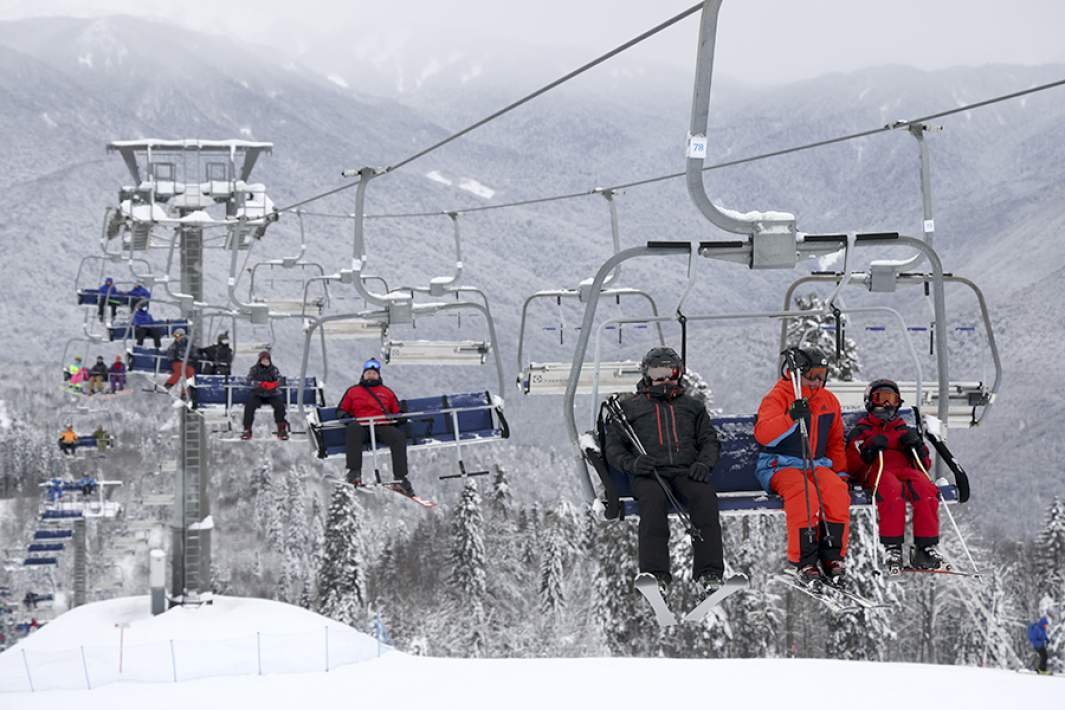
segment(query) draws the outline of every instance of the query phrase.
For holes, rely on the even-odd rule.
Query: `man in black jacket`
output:
[[[709,594],[721,586],[724,566],[717,496],[710,480],[711,472],[719,457],[720,444],[705,407],[700,401],[687,395],[680,381],[684,363],[672,348],[658,347],[646,353],[641,365],[643,376],[634,395],[620,402],[625,416],[647,454],[640,454],[615,422],[609,425],[605,453],[609,462],[629,474],[633,493],[639,503],[639,571],[653,573],[663,587],[671,581],[668,543],[670,506],[663,485],[668,486],[679,502],[686,506],[693,526],[701,533],[702,540],[693,539],[694,577]]]
[[[244,431],[240,439],[245,440],[251,439],[255,412],[261,404],[269,404],[273,409],[278,439],[288,440],[288,425],[285,418],[286,404],[286,397],[280,372],[273,364],[269,350],[260,351],[256,364],[249,371],[247,379],[252,388],[244,408],[243,423]]]

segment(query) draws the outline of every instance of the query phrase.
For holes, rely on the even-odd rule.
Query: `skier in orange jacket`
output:
[[[847,465],[840,405],[835,396],[825,388],[828,359],[815,349],[794,349],[789,351],[800,376],[802,397],[797,399],[787,366],[782,367],[782,377],[763,399],[758,412],[754,433],[761,448],[755,473],[766,492],[779,494],[784,500],[788,544],[787,559],[796,566],[801,583],[813,584],[823,577],[837,586],[843,583],[849,522],[850,496],[845,478]],[[810,471],[805,473],[803,444],[799,421],[806,419],[809,442]]]

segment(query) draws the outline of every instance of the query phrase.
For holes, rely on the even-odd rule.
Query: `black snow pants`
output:
[[[707,573],[723,577],[724,569],[721,529],[716,491],[711,484],[694,482],[684,472],[672,477],[662,477],[680,503],[686,507],[694,527],[702,533],[702,541],[693,540],[693,580]],[[639,568],[641,572],[649,572],[658,575],[670,575],[668,516],[671,504],[654,476],[630,476],[631,486],[639,505]]]
[[[271,395],[260,394],[252,391],[245,405],[243,417],[243,425],[245,430],[250,429],[253,425],[255,413],[259,406],[269,404],[273,409],[275,423],[279,424],[285,421],[285,414],[286,410],[285,401],[285,397],[279,394]]]
[[[407,437],[403,430],[393,425],[377,425],[374,430],[374,437],[377,443],[387,445],[391,453],[393,474],[396,479],[406,478],[408,474],[407,455]],[[369,428],[358,424],[351,424],[346,427],[346,460],[349,482],[354,477],[361,475],[363,452],[363,445],[370,440]]]

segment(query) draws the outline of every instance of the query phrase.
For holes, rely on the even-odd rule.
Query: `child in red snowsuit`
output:
[[[898,385],[890,380],[882,379],[871,382],[865,394],[866,414],[847,435],[847,467],[853,479],[875,494],[878,514],[880,539],[886,550],[889,571],[898,572],[902,565],[906,502],[911,503],[913,510],[914,551],[911,561],[914,567],[933,569],[940,567],[943,561],[936,549],[939,531],[938,516],[938,489],[916,462],[917,456],[926,472],[931,464],[928,450],[918,432],[909,426],[897,413],[902,402]]]

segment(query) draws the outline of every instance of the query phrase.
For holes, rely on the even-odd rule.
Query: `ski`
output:
[[[816,600],[834,612],[839,613],[862,612],[862,607],[855,605],[844,605],[837,599],[825,594],[823,590],[824,585],[819,580],[809,585],[800,583],[789,571],[772,577],[770,581],[775,581],[802,593]]]
[[[659,588],[657,578],[652,574],[644,572],[638,574],[634,581],[635,588],[642,594],[652,607],[657,623],[664,628],[674,626],[677,622],[675,615],[669,608]]]
[[[413,496],[409,495],[400,488],[398,484],[393,482],[394,483],[381,484],[381,487],[385,489],[390,490],[428,509],[436,508],[437,502],[417,496]]]
[[[372,494],[379,490],[386,490],[394,492],[409,500],[414,502],[427,509],[432,509],[437,507],[438,503],[432,500],[416,496],[408,496],[401,490],[395,487],[390,483],[379,483],[365,484],[353,487],[356,491],[368,494]],[[327,480],[334,485],[352,485],[351,483],[343,479],[332,477],[327,477]]]
[[[823,584],[824,588],[832,590],[832,593],[838,594],[854,603],[862,609],[891,608],[891,605],[884,604],[880,604],[876,602],[844,588],[837,586],[824,579]]]
[[[981,574],[970,572],[966,572],[943,568],[929,569],[916,568],[907,566],[902,568],[901,572],[910,573],[937,574],[969,577],[976,578],[981,578]]]
[[[721,587],[706,597],[682,618],[683,623],[700,623],[711,610],[729,596],[736,592],[746,588],[749,584],[748,576],[741,574],[735,574],[725,579]]]

